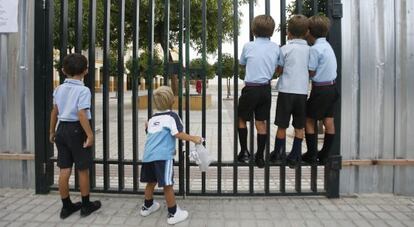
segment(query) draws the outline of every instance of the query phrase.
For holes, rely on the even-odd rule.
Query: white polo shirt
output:
[[[60,85],[54,90],[53,97],[53,104],[57,105],[58,109],[58,121],[73,122],[79,121],[78,112],[81,110],[85,109],[87,113],[88,119],[91,119],[90,106],[91,108],[91,93],[88,87],[86,87],[82,81],[74,79],[65,79],[64,83]]]
[[[268,83],[272,78],[276,68],[279,62],[280,54],[280,48],[277,44],[273,42],[268,38],[260,37],[256,37],[255,41],[250,42],[245,44],[242,51],[240,58],[240,65],[246,65],[246,73],[244,81],[246,82],[253,83],[263,84]]]
[[[301,39],[292,39],[285,45],[281,49],[281,56],[279,65],[283,67],[283,73],[280,77],[277,84],[276,88],[279,92],[295,94],[299,94],[308,95],[309,74],[308,69],[309,56],[309,52],[310,48],[305,40]]]

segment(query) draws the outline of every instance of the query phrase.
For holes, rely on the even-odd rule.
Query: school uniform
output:
[[[247,121],[254,118],[259,121],[266,121],[270,113],[271,103],[271,91],[270,82],[274,74],[280,58],[280,50],[279,46],[268,38],[260,37],[256,37],[255,41],[249,42],[244,45],[240,58],[240,65],[246,65],[245,86],[242,90],[239,100],[238,112],[239,117]]]
[[[90,121],[91,117],[90,109],[91,105],[91,93],[88,87],[86,87],[82,81],[73,79],[65,79],[64,83],[60,85],[54,90],[53,97],[53,104],[57,106],[58,110],[58,127],[55,136],[55,141],[58,151],[58,156],[57,165],[61,168],[71,168],[74,162],[76,169],[81,170],[89,168],[92,161],[92,155],[90,147],[84,149],[83,144],[87,138],[86,134],[79,121],[78,112],[81,110],[86,110],[87,116]]]
[[[306,120],[306,102],[308,91],[309,75],[308,71],[309,55],[309,47],[306,41],[302,39],[294,39],[287,42],[289,43],[281,48],[281,56],[279,64],[283,68],[283,72],[278,81],[276,88],[279,92],[278,95],[276,111],[275,124],[276,125],[282,128],[288,128],[291,116],[293,116],[293,121],[292,125],[296,128],[300,129],[304,128]]]
[[[152,118],[148,121],[147,136],[144,151],[143,162],[141,170],[141,182],[157,182],[159,187],[162,187],[174,184],[173,177],[173,168],[176,145],[176,140],[175,135],[183,131],[183,125],[178,115],[169,110],[167,111],[161,112],[154,114]]]
[[[316,75],[312,77],[312,88],[310,96],[307,102],[307,117],[318,120],[329,117],[333,117],[334,113],[334,104],[339,96],[336,85],[337,67],[336,57],[332,48],[325,38],[318,38],[315,43],[310,49],[309,63],[308,67],[310,71],[316,71]]]

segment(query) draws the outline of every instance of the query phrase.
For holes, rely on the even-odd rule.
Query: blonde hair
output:
[[[156,109],[162,111],[166,110],[171,109],[174,102],[174,96],[173,92],[171,88],[167,86],[161,86],[155,90],[153,94],[153,98],[154,104]]]

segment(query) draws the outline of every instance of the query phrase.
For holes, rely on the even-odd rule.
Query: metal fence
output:
[[[339,148],[339,135],[334,143],[327,166],[310,165],[303,163],[294,170],[294,191],[286,190],[287,172],[286,163],[275,164],[266,161],[264,171],[255,168],[253,160],[248,164],[242,164],[235,161],[226,161],[222,160],[223,148],[222,140],[223,136],[222,70],[223,16],[222,0],[215,1],[217,9],[217,18],[207,18],[207,0],[201,0],[201,15],[191,15],[191,0],[177,0],[179,21],[178,42],[178,65],[177,69],[179,89],[178,94],[178,113],[185,123],[185,131],[190,134],[190,66],[190,58],[191,18],[201,16],[202,20],[202,87],[201,136],[206,137],[207,112],[206,103],[207,90],[206,67],[207,58],[206,43],[208,36],[206,27],[207,23],[217,23],[218,47],[217,51],[218,65],[217,75],[218,79],[217,116],[208,116],[217,118],[216,132],[217,140],[217,161],[211,164],[215,189],[207,188],[207,173],[196,174],[196,164],[189,159],[190,142],[178,142],[178,159],[175,163],[175,168],[178,172],[178,194],[183,195],[235,196],[242,195],[324,195],[331,197],[339,197],[339,170],[341,166],[341,158]],[[125,50],[127,45],[124,38],[125,28],[125,0],[103,0],[103,29],[96,26],[97,8],[97,0],[89,0],[88,8],[84,9],[82,0],[76,0],[74,33],[76,41],[74,46],[75,52],[82,52],[82,27],[87,23],[89,72],[84,83],[92,90],[92,103],[96,103],[95,82],[96,42],[97,31],[103,32],[103,71],[102,107],[99,111],[92,105],[92,127],[96,129],[94,120],[97,112],[102,112],[102,149],[98,150],[94,148],[94,154],[100,153],[102,158],[95,158],[90,170],[92,191],[120,193],[144,193],[138,180],[141,161],[138,156],[140,152],[138,139],[141,132],[138,127],[139,116],[138,105],[138,77],[132,76],[132,159],[125,159],[125,124],[124,85],[121,81],[117,85],[117,147],[117,159],[110,158],[110,97],[109,92],[110,42],[112,7],[116,4],[118,20],[116,24],[117,38],[117,80],[124,81]],[[55,165],[56,159],[53,146],[48,141],[49,116],[52,103],[54,52],[53,39],[55,29],[59,29],[60,45],[60,61],[64,58],[68,51],[68,27],[69,7],[68,0],[60,0],[60,18],[55,18],[55,1],[51,0],[36,1],[35,8],[35,107],[36,193],[46,193],[56,188],[54,181]],[[154,66],[154,54],[155,0],[146,1],[149,10],[147,15],[139,15],[141,1],[135,0],[133,6],[133,35],[131,49],[134,75],[141,73],[138,65],[139,59],[140,17],[147,17],[148,23],[146,38],[149,56],[148,61],[147,82],[149,86],[147,93],[147,117],[152,115],[152,101]],[[341,73],[341,27],[342,5],[340,0],[326,0],[326,12],[318,12],[318,0],[306,1],[311,7],[313,14],[325,13],[333,20],[329,40],[335,51],[338,62],[338,80],[340,89]],[[167,85],[172,73],[169,69],[172,63],[168,59],[169,53],[170,9],[172,1],[166,0],[163,3],[164,28],[163,47],[164,52],[163,81]],[[239,89],[238,85],[239,73],[238,58],[234,57],[233,95],[233,158],[237,160],[238,147],[237,126],[238,118],[237,109]],[[239,1],[233,0],[233,32],[234,56],[238,56],[239,12]],[[280,4],[281,26],[280,33],[281,45],[286,44],[286,0],[281,0]],[[302,169],[310,170],[309,189],[303,190]],[[254,123],[250,123],[250,150],[254,151]],[[265,154],[267,160],[270,152],[270,124],[267,124],[268,137]],[[249,25],[254,16],[254,0],[249,0]],[[318,188],[318,169],[323,171],[324,189]],[[230,173],[225,179],[232,181],[230,188],[224,188],[223,172]],[[241,172],[246,173],[243,180],[248,182],[248,188],[240,188]],[[303,1],[297,0],[295,9],[298,14],[303,11]],[[192,178],[199,177],[201,186],[194,190]],[[258,176],[263,184],[263,190],[256,190],[255,186]],[[266,14],[270,14],[271,5],[269,0],[265,0]],[[340,110],[337,115],[335,125],[340,126]],[[125,184],[126,174],[132,179],[132,184]],[[84,10],[88,11],[88,20],[82,20]],[[97,185],[98,171],[103,185]],[[54,27],[54,20],[60,20],[59,28]],[[79,188],[75,176],[73,190]],[[117,180],[116,187],[111,182],[111,176]],[[111,169],[116,169],[115,175],[111,175]],[[269,177],[276,172],[280,175],[275,177]],[[250,33],[250,41],[255,38]]]

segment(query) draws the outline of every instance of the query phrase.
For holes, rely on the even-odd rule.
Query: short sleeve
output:
[[[244,45],[240,58],[239,63],[241,65],[246,65],[247,63],[246,53],[247,45]]]
[[[279,66],[284,67],[285,62],[284,55],[282,47],[280,50],[279,48],[279,53],[278,64]]]
[[[319,56],[318,51],[314,48],[310,48],[309,57],[308,69],[311,71],[316,71],[317,68],[319,63]]]
[[[78,110],[78,111],[84,109],[90,109],[91,103],[91,93],[89,89],[85,87],[86,88],[81,91],[78,101],[78,106],[77,104]]]
[[[170,116],[171,116],[168,127],[170,128],[170,132],[172,136],[174,136],[179,133],[182,132],[184,128],[182,122],[180,118],[176,113],[172,112]]]
[[[57,88],[53,91],[53,104],[56,105],[57,104],[56,100]]]

